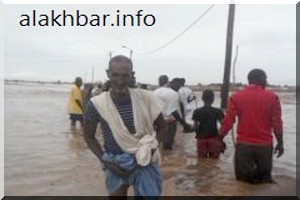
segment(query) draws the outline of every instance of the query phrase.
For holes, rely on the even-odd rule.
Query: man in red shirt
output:
[[[254,69],[248,73],[249,86],[231,96],[228,102],[226,115],[222,123],[220,139],[223,139],[232,127],[235,122],[236,116],[238,117],[237,140],[235,159],[235,173],[237,180],[244,181],[251,183],[270,183],[273,181],[271,175],[272,165],[273,143],[272,130],[278,143],[275,148],[275,154],[279,157],[284,153],[283,140],[282,135],[283,131],[282,127],[281,110],[280,102],[278,96],[274,93],[265,89],[267,82],[267,77],[265,71],[258,69]]]

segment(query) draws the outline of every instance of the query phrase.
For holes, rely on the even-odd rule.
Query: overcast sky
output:
[[[133,49],[133,56],[134,68],[138,82],[151,83],[157,83],[158,75],[167,74],[170,78],[179,77],[185,77],[187,84],[222,82],[225,56],[225,50],[227,23],[228,5],[217,5],[203,18],[180,38],[165,48],[153,54],[143,55],[141,53],[150,51],[161,46],[179,34],[210,6],[208,5],[96,5],[91,6],[83,5],[63,6],[43,5],[23,6],[5,5],[5,63],[4,75],[6,79],[51,80],[71,81],[77,76],[81,76],[87,81],[91,81],[92,66],[95,70],[95,80],[103,81],[107,79],[105,71],[109,59],[108,51],[116,51],[113,55],[122,54],[129,55],[129,50],[120,47],[124,45]],[[296,5],[236,5],[233,57],[235,53],[235,45],[239,46],[238,60],[236,66],[236,81],[245,83],[248,71],[254,68],[264,68],[268,75],[268,79],[271,84],[287,84],[294,85],[296,81]],[[130,13],[134,14],[139,10],[144,10],[143,14],[152,13],[156,18],[156,24],[151,27],[44,27],[20,27],[19,22],[21,14],[31,13],[34,8],[39,13],[50,13],[53,8],[58,12],[64,9],[73,14],[77,9],[86,14],[101,14],[108,13],[115,14],[117,9],[122,13]]]

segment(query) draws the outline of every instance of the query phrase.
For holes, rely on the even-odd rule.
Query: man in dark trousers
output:
[[[159,78],[159,86],[161,86],[154,91],[154,95],[159,99],[160,99],[163,104],[163,108],[162,113],[164,117],[165,123],[167,128],[167,133],[164,137],[159,139],[162,141],[163,146],[163,150],[172,150],[175,138],[177,126],[177,121],[183,126],[185,131],[188,132],[191,128],[191,126],[187,124],[180,111],[179,96],[177,92],[181,85],[179,79],[174,79],[170,82],[168,84],[168,77],[165,75],[161,75]]]
[[[236,116],[238,117],[237,142],[235,157],[235,173],[237,180],[253,183],[271,183],[273,182],[271,174],[272,168],[273,141],[272,132],[273,130],[277,143],[274,151],[278,158],[284,153],[283,138],[283,133],[280,102],[278,96],[274,93],[265,89],[267,82],[267,77],[265,72],[260,69],[254,69],[249,72],[248,77],[249,86],[231,96],[228,102],[226,115],[222,123],[220,140],[227,134],[234,124]]]

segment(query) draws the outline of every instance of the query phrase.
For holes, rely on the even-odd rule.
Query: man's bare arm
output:
[[[183,103],[181,101],[180,104],[180,108],[183,118],[185,118],[184,107]]]
[[[283,136],[282,132],[274,132],[275,138],[276,136],[277,144],[275,147],[274,153],[277,154],[277,158],[281,157],[284,153],[283,137]]]
[[[277,142],[277,146],[276,144],[274,153],[277,154],[277,158],[278,157],[282,156],[284,152],[283,137],[283,129],[282,114],[280,101],[277,95],[276,98],[274,98],[272,114],[271,115],[271,119],[272,125]]]
[[[92,151],[98,158],[102,163],[104,165],[104,169],[108,169],[117,175],[122,177],[123,176],[128,176],[129,174],[129,172],[124,171],[117,165],[111,162],[103,161],[102,158],[103,151],[98,141],[95,137],[95,135],[97,127],[97,123],[89,121],[85,121],[84,128],[84,136],[85,140]]]
[[[102,155],[103,151],[98,141],[95,137],[95,135],[97,127],[97,123],[86,120],[84,123],[84,138],[89,147],[92,151],[98,158],[101,162],[102,160]]]
[[[75,100],[77,104],[80,108],[82,111],[83,113],[84,111],[84,109],[81,103],[77,98],[76,100]]]
[[[167,133],[166,126],[164,118],[162,114],[161,113],[155,121],[154,124],[155,129],[157,133],[157,139],[160,143],[161,142]]]

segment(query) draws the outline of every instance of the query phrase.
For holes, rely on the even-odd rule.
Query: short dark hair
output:
[[[109,60],[109,64],[108,68],[110,69],[112,65],[113,62],[125,62],[129,64],[132,71],[133,67],[133,64],[131,59],[123,55],[118,55],[116,56],[115,56]]]
[[[266,84],[267,76],[265,72],[261,69],[255,69],[251,70],[248,74],[248,80],[249,84],[265,85]]]
[[[169,81],[169,79],[167,75],[163,75],[159,76],[159,86],[162,86],[168,83]]]
[[[82,78],[80,77],[76,77],[75,79],[75,83],[81,82],[82,84]]]
[[[181,80],[180,78],[182,86],[186,85],[185,84],[185,78],[181,78]]]
[[[170,87],[176,91],[178,91],[181,86],[182,86],[181,83],[181,79],[179,78],[175,78],[171,80],[170,83]]]
[[[214,92],[212,90],[206,89],[208,90],[204,90],[202,95],[202,99],[205,103],[209,103],[211,104],[214,100]]]
[[[182,83],[182,79],[180,78],[173,78],[170,83],[181,84]]]

